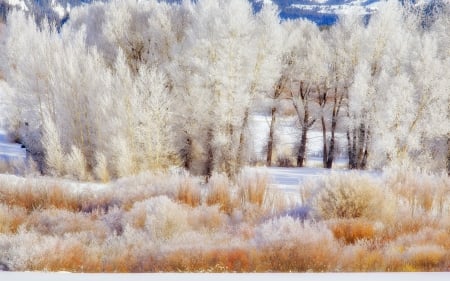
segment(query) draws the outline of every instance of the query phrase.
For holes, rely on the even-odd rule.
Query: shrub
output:
[[[234,207],[234,199],[231,192],[232,185],[228,179],[225,175],[215,174],[209,180],[208,192],[207,194],[206,201],[207,205],[219,205],[221,210],[229,214],[231,214]]]
[[[26,218],[26,211],[24,208],[13,206],[8,206],[0,203],[0,233],[6,233],[6,234],[18,232],[17,231],[20,225],[22,225]]]
[[[439,264],[441,264],[447,256],[446,257],[447,252],[443,248],[436,245],[415,245],[407,250],[405,253],[406,259],[406,263],[411,265],[419,271],[429,271],[434,268],[438,268]]]
[[[331,223],[330,227],[336,239],[341,240],[348,244],[352,244],[360,240],[369,240],[374,239],[375,235],[375,230],[373,224],[368,221],[364,219],[341,219],[335,221]]]
[[[243,171],[240,175],[238,181],[239,195],[241,202],[246,202],[257,205],[260,207],[262,206],[265,200],[268,189],[269,183],[269,179],[267,173],[258,172],[254,173],[251,173],[247,171]]]
[[[391,169],[385,171],[385,180],[387,184],[398,197],[406,202],[413,216],[419,212],[434,212],[434,214],[444,215],[450,211],[446,206],[448,206],[450,201],[450,177],[444,174],[438,175],[432,174],[419,170],[413,170],[400,167],[396,169],[391,168]]]
[[[187,177],[185,177],[185,179],[180,182],[178,186],[177,197],[178,201],[179,201],[188,205],[192,207],[196,207],[200,205],[201,203],[201,191],[198,185],[195,184],[191,178]]]
[[[387,203],[383,194],[383,190],[379,183],[369,176],[362,176],[355,173],[346,175],[332,175],[324,180],[317,195],[313,203],[323,219],[344,218],[374,218],[378,217],[383,209],[386,210]]]

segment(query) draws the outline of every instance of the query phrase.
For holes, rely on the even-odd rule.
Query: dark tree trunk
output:
[[[297,167],[303,167],[306,153],[306,148],[307,138],[308,128],[305,124],[302,128],[302,132],[300,145],[297,156]]]
[[[229,140],[228,146],[227,144],[227,149],[222,157],[224,162],[224,171],[227,175],[227,176],[231,178],[237,171],[236,165],[237,155],[232,151],[234,151],[233,142]],[[232,125],[231,123],[227,125],[227,132],[229,136],[230,140],[235,139],[234,138],[234,130]]]
[[[186,144],[185,147],[182,152],[182,156],[184,160],[184,168],[189,171],[191,167],[192,163],[192,142],[191,138],[188,137],[186,140]]]
[[[331,126],[331,135],[330,142],[328,150],[328,154],[324,149],[324,167],[331,169],[334,161],[335,147],[336,140],[335,135],[336,130],[340,111],[344,98],[344,94],[341,93],[338,97],[339,92],[337,87],[335,87],[334,92],[334,99],[332,115]],[[325,149],[325,144],[324,147]]]
[[[346,133],[347,141],[347,148],[348,158],[349,164],[348,165],[349,169],[356,169],[356,163],[355,156],[354,147],[352,143],[352,139],[351,134],[349,129],[348,128]]]
[[[323,167],[326,167],[327,165],[327,158],[328,154],[327,143],[326,129],[326,125],[324,117],[322,115],[321,120],[322,128],[323,146]]]
[[[246,130],[248,126],[249,113],[249,109],[247,107],[247,111],[246,109],[243,122],[241,129],[240,135],[238,152],[237,159],[237,165],[239,168],[242,167],[245,161],[244,162],[245,153],[246,135]]]
[[[210,127],[210,129],[208,129],[207,138],[207,150],[206,169],[206,174],[208,180],[212,175],[214,167],[214,153],[212,144],[213,142],[213,131]]]
[[[276,111],[277,111],[276,107],[272,107],[271,116],[271,121],[269,135],[267,150],[267,160],[266,162],[267,166],[271,166],[272,164],[273,159],[272,158],[273,154],[274,138],[274,134],[276,118]]]
[[[326,168],[331,169],[333,164],[334,159],[335,147],[335,132],[337,124],[337,121],[334,116],[333,118],[331,130],[331,137],[330,142],[327,159],[326,166]]]

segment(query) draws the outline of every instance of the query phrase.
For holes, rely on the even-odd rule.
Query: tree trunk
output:
[[[356,164],[355,155],[354,146],[352,142],[352,137],[349,129],[348,128],[346,133],[347,139],[347,143],[348,161],[348,165],[349,169],[356,169],[357,165]]]
[[[326,164],[326,168],[331,169],[333,164],[334,159],[335,147],[335,131],[337,126],[337,122],[336,118],[338,117],[333,116],[331,131],[331,136],[330,143],[329,147],[327,160]]]
[[[333,116],[333,120],[331,123],[331,133],[330,146],[328,149],[327,165],[326,167],[327,169],[331,169],[333,167],[334,155],[334,150],[336,141],[336,137],[335,135],[337,122]]]
[[[323,167],[326,167],[327,165],[327,158],[328,154],[327,145],[326,128],[325,118],[322,115],[321,120],[322,127],[323,141]]]
[[[368,147],[370,135],[369,129],[361,122],[359,130],[355,129],[351,132],[347,129],[347,140],[348,144],[347,145],[348,149],[349,161],[349,169],[365,169],[367,165],[368,153]]]
[[[212,144],[213,142],[213,131],[210,127],[208,130],[207,137],[207,151],[206,168],[206,175],[208,180],[212,175],[212,174],[214,167],[214,153]]]
[[[237,165],[239,168],[242,167],[245,162],[244,160],[245,156],[246,135],[246,130],[248,125],[249,113],[249,109],[247,108],[245,112],[243,123],[241,129],[240,135],[238,152],[237,159]]]
[[[274,134],[276,118],[276,111],[277,111],[276,107],[272,107],[271,115],[271,119],[269,135],[268,143],[267,148],[267,160],[266,162],[267,166],[271,166],[272,165],[272,161],[274,141]]]
[[[184,168],[188,171],[190,170],[192,163],[192,142],[191,138],[188,137],[186,140],[186,144],[182,151],[181,150],[181,154],[184,164]]]
[[[360,168],[365,152],[365,146],[366,132],[364,124],[361,123],[360,126],[358,140],[358,147],[357,162],[358,168]]]
[[[233,127],[231,123],[230,123],[228,124],[227,125],[227,132],[229,136],[230,141],[228,143],[227,148],[224,152],[222,156],[224,163],[223,162],[224,168],[223,166],[224,171],[230,179],[237,171],[236,164],[237,156],[235,153],[233,141],[231,140],[234,140],[234,131]]]
[[[306,148],[307,138],[308,128],[305,124],[302,128],[302,132],[300,145],[297,156],[297,167],[303,167],[304,165],[305,156],[306,152]]]

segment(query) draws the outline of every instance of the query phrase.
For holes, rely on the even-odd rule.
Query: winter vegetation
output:
[[[9,95],[8,128],[13,138],[26,146],[43,173],[85,180],[104,180],[137,174],[144,171],[165,170],[174,166],[183,167],[195,175],[211,175],[215,172],[234,176],[242,166],[252,162],[251,139],[248,128],[249,120],[256,111],[270,116],[270,131],[267,137],[267,165],[276,164],[276,133],[281,105],[294,113],[300,137],[295,150],[291,151],[292,165],[304,166],[308,149],[308,131],[321,130],[323,138],[323,167],[332,168],[336,151],[336,133],[346,134],[349,168],[379,168],[401,164],[436,171],[445,170],[448,162],[448,131],[449,79],[445,74],[449,64],[448,6],[424,19],[421,9],[389,1],[367,23],[356,15],[342,18],[336,25],[323,29],[305,20],[279,21],[276,6],[267,4],[256,14],[246,0],[185,2],[181,4],[169,4],[164,2],[127,0],[94,3],[73,9],[70,19],[60,30],[43,19],[37,24],[33,17],[22,12],[11,12],[4,33],[1,72],[10,88]]]
[[[446,174],[438,177],[425,173],[413,173],[403,170],[391,170],[380,178],[353,172],[348,175],[335,174],[317,181],[305,183],[301,187],[303,202],[290,202],[285,193],[271,189],[266,175],[260,171],[245,171],[235,183],[222,175],[214,174],[208,183],[202,183],[198,178],[180,174],[165,175],[148,173],[100,186],[89,184],[74,187],[74,183],[50,178],[24,178],[4,175],[0,177],[0,216],[1,220],[0,237],[1,260],[14,270],[93,272],[313,272],[417,271],[447,271],[450,265],[450,183]]]
[[[369,17],[351,13],[341,16],[336,24],[323,27],[304,19],[280,20],[278,7],[266,0],[259,11],[246,0],[155,1],[112,0],[100,1],[72,8],[64,24],[30,11],[9,11],[4,25],[0,24],[0,98],[1,120],[10,140],[27,150],[26,161],[0,164],[0,264],[17,271],[124,272],[263,272],[448,271],[450,267],[450,75],[450,4],[444,2],[431,10],[392,0],[378,4],[377,12]],[[320,166],[331,171],[339,163],[340,172],[303,180],[295,188],[296,196],[277,188],[273,178],[256,166],[311,167],[318,156]],[[268,123],[263,138],[254,123],[262,117]],[[287,126],[294,137],[290,146],[282,143]]]

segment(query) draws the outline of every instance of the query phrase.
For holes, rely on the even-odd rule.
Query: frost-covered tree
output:
[[[355,69],[358,64],[361,57],[362,47],[362,42],[364,39],[364,28],[362,19],[357,15],[350,16],[341,18],[338,23],[325,32],[326,41],[329,47],[328,58],[328,76],[324,82],[318,88],[318,102],[321,108],[321,121],[323,145],[323,165],[327,168],[332,168],[336,151],[336,134],[339,128],[343,127],[344,111],[344,107],[348,103],[349,95],[348,90],[352,85],[354,81]]]
[[[139,67],[139,73],[134,73],[120,47],[116,50],[117,56],[113,65],[107,63],[96,47],[86,43],[86,34],[83,28],[76,30],[69,25],[59,32],[44,22],[40,27],[36,26],[32,18],[28,18],[21,13],[12,13],[8,21],[6,51],[3,57],[6,79],[15,92],[13,99],[18,114],[9,120],[13,130],[17,131],[20,139],[33,154],[45,156],[41,161],[49,173],[57,175],[69,174],[80,179],[87,179],[91,171],[108,169],[111,176],[123,176],[150,169],[164,169],[177,164],[176,155],[177,151],[174,147],[172,108],[168,92],[168,83],[162,72],[145,65]],[[24,36],[11,36],[25,31]],[[109,162],[105,168],[104,156]],[[30,53],[32,48],[33,56],[22,55]]]
[[[250,4],[245,0],[215,1],[198,1],[194,4],[185,2],[186,9],[191,12],[192,21],[186,32],[186,37],[177,51],[178,57],[175,65],[179,67],[172,75],[185,119],[185,166],[198,172],[210,175],[214,171],[224,172],[230,175],[235,173],[239,167],[239,159],[242,136],[250,104],[255,93],[274,80],[267,74],[276,55],[270,54],[270,47],[276,45],[266,37],[257,38],[267,31],[258,26]],[[264,23],[264,17],[259,21]]]
[[[296,112],[299,126],[301,130],[300,140],[296,156],[298,167],[302,167],[306,159],[308,132],[317,119],[317,108],[313,102],[317,97],[317,87],[327,79],[328,73],[327,57],[328,55],[328,47],[317,26],[310,22],[302,20],[296,23],[288,24],[289,40],[285,41],[288,48],[286,55],[285,74],[288,78],[289,97]]]
[[[287,30],[280,24],[278,14],[278,8],[270,3],[265,3],[261,10],[256,16],[256,22],[254,38],[254,44],[251,49],[254,52],[255,60],[251,75],[252,82],[249,90],[250,102],[246,109],[242,127],[238,155],[238,166],[242,165],[246,163],[250,157],[246,152],[249,137],[247,128],[250,111],[250,107],[253,107],[255,98],[270,97],[276,99],[280,94],[283,86],[280,83],[286,82],[286,76],[283,75],[283,69],[284,65],[283,56],[286,50],[286,44]],[[269,143],[273,143],[273,132],[274,121],[270,127],[271,131],[269,134]],[[267,157],[272,157],[272,153],[268,152]],[[272,109],[272,119],[275,115]]]
[[[350,125],[354,123],[353,147],[360,147],[352,150],[356,167],[364,167],[366,159],[371,167],[381,167],[387,165],[412,164],[422,167],[435,168],[443,165],[437,163],[430,145],[449,132],[448,122],[442,122],[442,118],[448,114],[448,83],[442,75],[445,63],[438,50],[438,36],[425,30],[417,13],[390,1],[369,22],[365,47],[367,55],[358,66],[354,82],[350,90],[349,108],[350,112]]]

